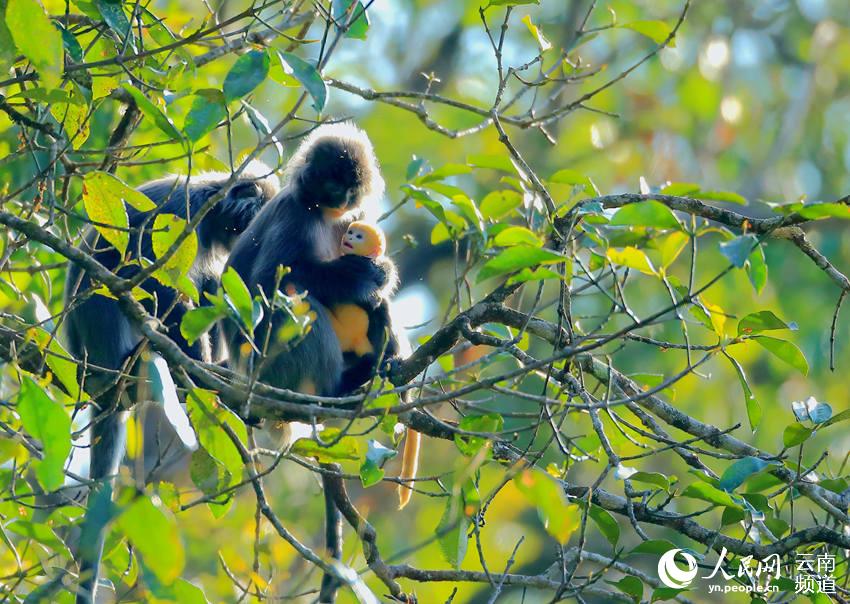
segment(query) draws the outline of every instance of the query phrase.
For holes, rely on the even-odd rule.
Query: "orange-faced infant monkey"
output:
[[[398,340],[391,329],[388,298],[388,291],[372,304],[339,304],[330,309],[331,324],[339,340],[347,367],[342,382],[364,383],[375,370],[397,358],[399,354]],[[357,221],[351,224],[342,238],[341,251],[343,255],[354,255],[376,259],[384,255],[386,248],[385,236],[379,228],[371,224]],[[403,453],[400,477],[407,480],[415,479],[418,463],[421,434],[408,429]],[[400,508],[406,507],[412,495],[412,490],[405,484],[399,487]]]
[[[376,371],[399,356],[398,342],[391,327],[388,301],[394,283],[378,291],[365,302],[337,304],[329,308],[331,324],[339,340],[345,364],[342,382],[356,387],[369,381]],[[341,254],[359,256],[379,262],[385,251],[385,237],[380,229],[368,223],[357,221],[350,224],[342,239]]]

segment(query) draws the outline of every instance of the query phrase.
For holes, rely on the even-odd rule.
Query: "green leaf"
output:
[[[45,355],[45,361],[55,376],[62,384],[73,399],[84,401],[89,399],[88,395],[80,389],[77,377],[77,364],[73,361],[68,359],[73,358],[61,344],[57,338],[51,337],[47,348],[48,354]]]
[[[247,431],[244,424],[233,412],[219,402],[215,393],[195,387],[190,393],[186,400],[187,412],[198,437],[198,441],[205,451],[214,459],[220,463],[230,476],[230,485],[237,483],[242,479],[243,467],[242,459],[236,446],[224,430],[222,426],[226,425],[233,430],[244,444],[247,440]]]
[[[552,175],[549,179],[549,183],[560,184],[565,184],[575,186],[583,186],[587,190],[592,192],[598,195],[599,192],[595,185],[589,177],[575,170],[569,169],[561,169]]]
[[[290,450],[293,454],[314,458],[320,462],[331,462],[345,460],[359,461],[360,457],[359,444],[353,436],[340,436],[341,431],[336,428],[327,428],[319,434],[322,440],[321,445],[315,438],[302,438],[295,441]]]
[[[82,63],[84,56],[83,49],[72,32],[57,24],[56,26],[59,30],[62,37],[63,45],[66,52],[71,61],[77,63]]]
[[[658,44],[663,44],[671,34],[672,28],[665,22],[658,20],[639,20],[628,23],[622,24],[621,27],[628,28],[649,38]],[[669,47],[675,47],[675,39],[670,41]]]
[[[504,420],[501,415],[494,413],[479,415],[469,415],[461,419],[458,427],[460,430],[472,432],[491,433],[499,433],[503,428]],[[487,438],[483,436],[464,436],[457,434],[454,436],[456,447],[465,455],[471,457],[477,454],[481,448],[485,446],[488,442]]]
[[[59,382],[73,399],[83,401],[88,400],[89,396],[81,390],[77,379],[78,367],[77,363],[71,360],[72,357],[61,344],[55,335],[43,328],[34,327],[27,333],[44,352],[44,359],[53,374],[53,383]]]
[[[749,257],[746,266],[747,275],[751,283],[757,294],[761,294],[767,281],[768,271],[764,253],[763,247],[760,243],[752,252]]]
[[[223,84],[224,100],[228,102],[238,99],[248,94],[264,81],[268,74],[270,65],[270,57],[265,50],[252,50],[238,58],[226,76]]]
[[[665,601],[674,599],[678,595],[687,590],[684,588],[681,589],[661,586],[653,589],[650,602],[653,603],[657,601]]]
[[[796,212],[807,219],[814,220],[831,217],[841,218],[846,219],[850,218],[850,206],[844,203],[813,203],[809,204],[791,204],[788,209]]]
[[[667,269],[677,258],[690,240],[688,235],[681,231],[675,231],[667,236],[662,240],[660,250],[661,250],[662,268]]]
[[[383,445],[378,440],[370,439],[368,442],[368,449],[360,468],[360,477],[364,488],[368,487],[380,482],[384,475],[383,464],[388,460],[396,456],[398,452]]]
[[[187,138],[194,143],[200,140],[210,132],[227,117],[226,109],[222,92],[215,89],[205,89],[196,91],[190,110],[185,119],[183,131]]]
[[[0,0],[0,70],[3,70],[3,73],[8,73],[16,58],[17,52],[12,35],[7,26],[5,18],[6,10],[6,0]]]
[[[639,471],[630,475],[629,480],[636,481],[657,486],[666,491],[669,491],[670,487],[670,479],[664,474],[656,472],[647,472]]]
[[[745,406],[750,426],[753,433],[757,429],[761,422],[763,417],[763,412],[760,405],[750,387],[743,368],[738,361],[731,356],[727,354],[727,357],[734,366],[743,390],[745,401]]]
[[[169,117],[142,93],[140,90],[129,84],[124,84],[123,88],[132,96],[142,114],[149,119],[167,136],[172,140],[181,140],[182,136],[180,132]]]
[[[660,194],[675,196],[688,196],[700,191],[700,186],[693,183],[670,183],[660,190]]]
[[[225,316],[221,310],[213,306],[202,306],[188,311],[183,317],[180,324],[180,329],[181,335],[185,338],[189,345],[193,345],[195,341],[210,330],[216,322]]]
[[[17,48],[35,67],[46,88],[54,88],[58,86],[61,78],[63,65],[63,46],[62,35],[53,24],[42,5],[35,0],[8,0],[6,6],[5,23]]]
[[[514,272],[522,269],[565,261],[567,258],[555,252],[545,249],[524,245],[519,245],[504,250],[486,263],[479,272],[476,281],[480,283],[486,279]]]
[[[622,592],[631,597],[632,601],[637,604],[642,600],[644,587],[642,581],[633,575],[627,575],[616,581],[607,581],[605,582],[615,586]]]
[[[696,198],[705,200],[709,200],[746,205],[748,200],[739,194],[733,192],[717,191],[705,191],[701,190],[692,195]]]
[[[63,467],[71,448],[71,423],[70,418],[61,404],[52,400],[42,388],[30,378],[26,376],[22,378],[17,408],[23,427],[30,435],[41,443],[43,458],[34,462],[36,477],[45,490],[50,491],[57,489],[63,485],[64,479]]]
[[[611,543],[612,547],[616,547],[620,534],[620,527],[613,515],[603,508],[592,504],[589,510],[588,514],[605,538]]]
[[[728,493],[717,488],[705,482],[696,482],[689,485],[682,491],[681,496],[691,498],[702,500],[713,504],[727,507],[740,508],[740,505],[736,503]]]
[[[628,246],[622,249],[610,248],[606,250],[606,256],[611,263],[628,267],[650,275],[655,275],[656,272],[651,262],[644,252],[632,246]]]
[[[628,556],[636,554],[649,554],[660,555],[666,553],[667,551],[676,547],[671,541],[661,539],[663,540],[650,540],[644,541],[629,551]]]
[[[171,515],[156,505],[147,496],[140,496],[118,517],[117,525],[133,545],[136,553],[140,554],[145,566],[163,583],[170,584],[180,577],[185,563],[185,557],[183,545],[180,539],[176,523]]]
[[[541,267],[536,269],[523,269],[509,278],[506,283],[508,285],[535,281],[539,281],[547,279],[560,279],[563,277],[558,273],[546,268]],[[566,264],[567,269],[564,278],[568,281],[571,274],[572,264]]]
[[[61,552],[67,554],[69,553],[66,545],[57,535],[47,522],[32,522],[21,519],[15,519],[4,526],[11,532],[36,542],[43,545],[57,553]]]
[[[850,408],[835,415],[823,422],[820,426],[820,428],[824,428],[833,424],[850,419]]]
[[[320,114],[324,108],[327,100],[328,92],[327,86],[323,79],[314,66],[308,63],[296,55],[284,51],[280,56],[282,62],[288,65],[291,70],[292,75],[298,80],[311,96],[313,100],[313,107]]]
[[[666,205],[654,200],[649,200],[622,206],[615,214],[610,222],[611,226],[640,226],[664,229],[681,229],[680,224],[673,213]]]
[[[745,457],[736,461],[724,471],[720,478],[719,485],[722,490],[729,492],[733,491],[742,484],[750,477],[759,473],[770,467],[773,463],[754,457]]]
[[[123,257],[129,244],[129,222],[126,209],[121,197],[112,190],[102,186],[104,181],[96,176],[99,173],[93,173],[92,179],[86,177],[83,182],[82,193],[85,209],[90,220],[95,223],[94,227],[104,239],[113,245]]]
[[[163,601],[175,602],[181,604],[210,604],[201,588],[182,578],[178,578],[171,586],[159,586],[154,602],[157,604]]]
[[[367,11],[362,2],[353,0],[333,0],[333,18],[337,25],[338,32],[347,22],[348,28],[345,33],[345,37],[355,39],[366,39],[370,23]],[[349,8],[352,4],[356,4],[350,13]]]
[[[254,307],[253,301],[249,291],[243,280],[233,267],[228,267],[221,279],[222,285],[229,301],[233,306],[237,312],[240,319],[249,332],[253,332],[254,323],[253,319]]]
[[[123,2],[120,0],[94,0],[94,4],[106,23],[117,34],[122,44],[127,40],[129,47],[135,51],[135,41],[130,22],[123,9]]]
[[[737,332],[739,336],[760,333],[764,331],[775,330],[795,329],[794,325],[790,326],[776,316],[772,311],[765,310],[749,314],[742,318],[738,323]]]
[[[792,343],[781,339],[761,335],[753,338],[760,345],[777,357],[790,365],[800,371],[803,375],[807,375],[809,367],[805,357],[798,347]]]
[[[742,268],[758,243],[758,239],[753,235],[747,234],[722,243],[719,246],[721,252],[735,267]]]
[[[805,426],[798,422],[788,425],[783,432],[783,443],[786,448],[789,448],[803,443],[811,436],[814,430]]]
[[[61,124],[71,143],[72,148],[77,149],[88,139],[90,132],[90,125],[88,98],[90,94],[85,92],[73,81],[67,88],[68,96],[67,102],[58,102],[49,105],[49,110],[52,116]],[[47,96],[56,96],[49,92]]]
[[[503,218],[517,208],[522,205],[522,197],[518,192],[511,190],[499,190],[488,193],[481,201],[479,205],[480,210],[485,219],[498,220]]]
[[[470,521],[462,512],[460,503],[456,497],[449,497],[443,514],[435,531],[440,549],[446,561],[455,569],[459,569],[466,554],[468,542],[468,535],[467,531]]]
[[[283,146],[273,128],[265,116],[254,107],[244,100],[240,102],[246,111],[246,114],[252,127],[262,139],[268,137],[275,148],[280,162],[284,163],[285,153]]]
[[[140,212],[147,212],[155,209],[156,205],[149,197],[137,190],[132,188],[115,176],[109,173],[100,171],[86,173],[84,180],[85,186],[93,194],[103,197],[109,196],[116,200],[125,202]]]
[[[548,474],[539,470],[527,468],[514,477],[514,483],[518,490],[525,495],[528,501],[537,507],[538,514],[548,533],[562,544],[566,544],[572,534],[581,526],[582,512],[579,505],[567,502],[566,496],[558,482]]]
[[[485,168],[497,170],[510,174],[515,174],[516,170],[510,158],[504,155],[476,154],[466,156],[466,164],[480,168]]]
[[[210,502],[209,508],[215,517],[221,517],[228,511],[231,498],[226,495],[220,495],[221,492],[227,489],[233,479],[233,475],[227,471],[223,464],[211,456],[203,447],[198,447],[191,455],[189,469],[192,482],[208,497],[218,497]]]
[[[418,177],[426,167],[427,163],[425,159],[414,154],[407,166],[405,176],[406,180],[412,180]]]
[[[151,235],[153,251],[157,259],[163,256],[174,244],[186,228],[188,224],[186,220],[173,214],[158,214],[154,220],[153,231]],[[176,281],[177,277],[187,275],[194,264],[198,249],[198,239],[195,231],[190,231],[189,236],[184,239],[164,265],[161,270],[171,273],[171,278]]]
[[[432,171],[418,178],[417,182],[421,184],[442,180],[448,177],[465,174],[468,174],[472,172],[472,168],[464,164],[449,163],[442,166],[438,169]]]
[[[544,243],[543,239],[526,227],[516,226],[512,226],[500,231],[494,238],[494,244],[503,247],[509,247],[522,244],[525,244],[537,247],[541,247]]]

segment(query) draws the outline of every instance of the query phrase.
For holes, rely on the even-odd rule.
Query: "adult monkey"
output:
[[[75,264],[71,264],[66,278],[65,305],[69,310],[66,321],[67,340],[71,354],[93,367],[122,370],[136,352],[142,337],[121,311],[116,300],[90,292],[94,284],[87,273]],[[277,193],[279,186],[265,165],[256,162],[240,175],[221,199],[204,217],[196,228],[198,251],[189,275],[199,292],[215,290],[228,252],[264,203]],[[98,397],[91,428],[90,479],[98,482],[89,495],[107,497],[111,492],[111,479],[117,472],[124,454],[127,414],[124,403],[128,394],[120,381],[116,384],[113,376],[91,370],[84,377],[87,391]],[[148,183],[138,188],[158,206],[148,213],[128,208],[130,232],[129,254],[153,260],[151,233],[155,214],[174,214],[184,219],[196,213],[214,196],[224,192],[229,176],[221,172],[189,178],[173,176]],[[171,338],[192,358],[208,362],[212,360],[212,343],[205,337],[190,346],[179,332],[180,320],[191,307],[176,291],[149,277],[140,286],[153,296],[143,301],[147,309],[161,320]],[[94,603],[106,531],[105,521],[87,515],[77,553],[80,575],[77,604]],[[123,264],[119,253],[92,230],[85,237],[82,247],[107,268],[127,279],[139,271],[138,264]]]
[[[341,256],[341,239],[351,221],[362,218],[363,207],[383,196],[384,183],[368,136],[351,123],[320,126],[304,139],[288,164],[281,193],[266,205],[235,245],[227,263],[237,272],[254,295],[262,291],[270,301],[276,289],[304,291],[315,318],[304,338],[288,349],[257,362],[260,380],[274,386],[322,396],[340,396],[362,385],[362,376],[348,380],[341,348],[330,321],[327,308],[339,304],[367,303],[385,295],[395,282],[395,266],[387,259],[376,260],[354,255]],[[232,368],[249,372],[254,360],[250,348],[232,321],[227,321],[224,328]],[[335,558],[341,557],[339,513],[328,495],[325,480],[328,549]],[[272,339],[286,320],[284,313],[278,312],[264,318],[255,331],[255,342],[263,342],[270,329]],[[319,602],[333,602],[336,587],[334,579],[324,576]],[[278,284],[280,266],[290,269]]]

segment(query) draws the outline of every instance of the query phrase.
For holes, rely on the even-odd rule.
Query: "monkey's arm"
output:
[[[362,257],[348,255],[329,262],[300,262],[293,265],[289,279],[307,291],[326,306],[333,306],[337,304],[350,303],[372,305],[377,301],[381,289],[394,279],[395,267],[390,260],[376,261]]]

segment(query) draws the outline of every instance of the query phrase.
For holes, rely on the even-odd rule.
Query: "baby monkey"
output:
[[[348,304],[339,304],[330,308],[330,318],[332,326],[337,336],[345,359],[346,369],[343,378],[343,383],[358,386],[368,381],[372,375],[381,365],[383,360],[390,361],[397,357],[399,353],[398,343],[391,327],[388,298],[391,291],[383,291],[368,303]],[[366,222],[356,221],[351,224],[342,238],[341,251],[343,255],[354,255],[377,259],[385,254],[386,246],[385,236],[379,228]]]
[[[348,367],[343,380],[362,384],[376,370],[380,358],[391,361],[399,355],[398,342],[390,324],[388,295],[386,291],[372,307],[354,304],[339,304],[330,309],[330,320],[338,339]],[[353,222],[344,235],[341,244],[342,255],[351,254],[377,259],[385,253],[386,241],[383,232],[374,225],[363,222]],[[416,477],[422,435],[413,430],[408,430],[403,451],[400,478],[410,482]],[[409,483],[402,483],[398,489],[400,503],[399,509],[404,508],[410,500],[413,492]],[[351,371],[357,374],[348,376]]]

